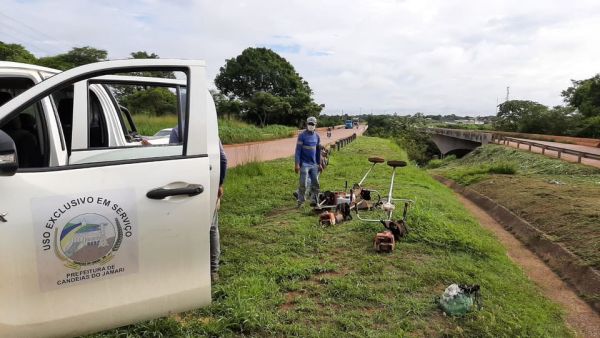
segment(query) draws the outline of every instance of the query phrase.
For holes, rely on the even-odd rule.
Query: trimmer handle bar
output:
[[[374,164],[377,163],[384,163],[385,161],[385,159],[380,157],[370,157],[369,156],[368,161]]]
[[[388,159],[387,164],[390,166],[394,168],[399,167],[404,167],[408,164],[405,161],[389,160]]]

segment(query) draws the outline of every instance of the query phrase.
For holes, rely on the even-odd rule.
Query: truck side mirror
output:
[[[16,148],[14,142],[10,136],[4,132],[5,131],[0,130],[0,176],[11,176],[15,174],[18,168],[18,161]]]

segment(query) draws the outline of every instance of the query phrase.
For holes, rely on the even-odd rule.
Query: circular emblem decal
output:
[[[117,237],[117,229],[114,224],[105,217],[101,215],[92,213],[85,213],[77,216],[71,219],[64,227],[60,233],[59,246],[64,256],[71,261],[77,264],[85,265],[97,262],[111,253],[115,245]]]

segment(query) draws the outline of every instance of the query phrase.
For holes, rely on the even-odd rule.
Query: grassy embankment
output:
[[[296,128],[278,125],[270,125],[262,128],[239,121],[227,119],[219,119],[218,124],[220,137],[223,144],[232,144],[268,140],[291,137],[296,133]],[[142,135],[150,136],[162,129],[174,127],[177,123],[177,118],[174,116],[158,116],[141,115],[132,115],[138,129],[138,133]]]
[[[383,229],[381,225],[356,220],[326,228],[317,225],[317,217],[307,209],[297,210],[291,193],[296,187],[297,177],[293,172],[292,158],[233,168],[228,174],[221,214],[222,264],[219,281],[213,290],[214,301],[212,306],[103,333],[97,336],[131,335],[136,336],[321,336],[409,336],[548,337],[563,337],[572,335],[565,326],[559,308],[544,298],[540,292],[510,260],[497,240],[474,220],[449,189],[434,180],[424,171],[412,166],[400,169],[396,178],[395,195],[413,198],[417,202],[409,217],[410,235],[400,242],[393,254],[376,254],[372,249],[372,237]],[[343,189],[345,179],[351,183],[359,180],[369,166],[366,157],[377,155],[390,159],[403,159],[406,154],[390,140],[362,137],[341,151],[333,154],[330,165],[320,178],[323,189]],[[461,318],[444,317],[438,309],[433,299],[442,293],[445,287],[453,282],[481,284],[483,297],[483,309]],[[382,164],[373,171],[365,185],[387,192],[392,169]]]
[[[598,226],[600,218],[600,169],[550,158],[537,154],[496,145],[489,145],[478,149],[459,160],[443,160],[433,161],[433,165],[437,167],[433,172],[452,179],[477,191],[495,200],[543,231],[553,240],[562,244],[594,268],[600,270],[600,238],[598,234]],[[501,175],[510,171],[498,172],[499,168],[511,169],[513,175]]]

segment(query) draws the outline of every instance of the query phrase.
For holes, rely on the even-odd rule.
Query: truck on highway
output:
[[[353,121],[350,119],[346,120],[345,121],[345,129],[352,129],[353,127]]]
[[[216,110],[208,89],[204,61],[154,59],[130,59],[89,64],[63,72],[36,66],[0,62],[0,218],[0,272],[3,278],[0,294],[0,337],[75,336],[208,305],[211,300],[209,241],[210,221],[216,205],[219,176],[219,145]],[[123,101],[135,89],[157,88],[163,93],[172,93],[174,100],[166,109],[183,138],[178,144],[158,139],[143,143]],[[151,72],[173,72],[175,79],[139,78]]]

